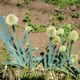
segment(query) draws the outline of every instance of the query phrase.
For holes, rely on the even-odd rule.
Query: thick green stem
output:
[[[13,24],[12,26],[13,32],[16,45],[18,52],[20,58],[23,64],[22,54],[21,56],[21,54],[19,46],[18,41],[16,34],[15,28]]]
[[[63,35],[61,35],[62,43],[63,46],[65,43]]]
[[[25,30],[24,33],[23,40],[21,41],[21,45],[19,46],[24,46],[24,44],[26,40],[26,36],[27,32]]]
[[[49,48],[49,52],[48,61],[48,65],[49,67],[51,63],[52,53],[52,37],[50,37]]]
[[[11,36],[10,37],[10,33],[7,27],[7,25],[6,25],[1,13],[0,14],[0,23],[5,35],[7,40],[8,40],[12,47],[14,48],[14,47]]]
[[[33,67],[37,66],[44,58],[46,56],[44,56],[40,58],[37,58],[38,61]],[[34,58],[33,57],[33,59],[34,59]]]
[[[46,70],[47,68],[47,61],[46,56],[46,52],[45,50],[44,57],[44,64]]]
[[[70,40],[68,40],[66,51],[67,54],[68,52]]]
[[[80,70],[70,59],[69,64],[71,64],[72,65],[74,69],[78,71],[79,75],[80,74]]]
[[[52,64],[54,62],[56,54],[56,49],[57,45],[55,45],[54,50],[53,56],[52,59]]]
[[[71,41],[70,49],[69,58],[70,59],[72,55],[72,51],[73,41]]]
[[[32,49],[31,44],[30,33],[28,33],[28,35],[29,47],[30,59],[30,66],[33,67],[33,63],[32,54]]]
[[[57,65],[58,68],[58,66],[62,67],[66,60],[65,59],[64,53],[63,50],[60,54],[62,55],[60,55],[61,63]]]

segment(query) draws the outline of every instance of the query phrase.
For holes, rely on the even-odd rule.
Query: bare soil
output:
[[[49,22],[50,16],[48,15],[54,16],[55,13],[61,11],[66,15],[68,19],[66,19],[65,18],[64,23],[60,23],[58,24],[64,25],[68,23],[72,23],[70,24],[80,26],[80,18],[73,18],[71,17],[73,13],[78,12],[80,13],[80,7],[72,6],[70,8],[70,6],[66,8],[63,10],[60,9],[55,6],[54,6],[50,4],[44,3],[39,0],[34,0],[31,2],[26,6],[22,0],[20,0],[20,2],[22,6],[20,8],[16,6],[17,0],[13,0],[9,1],[5,1],[1,3],[0,4],[0,14],[1,12],[4,18],[5,19],[7,15],[11,13],[16,15],[17,17],[18,15],[19,20],[19,24],[25,26],[26,23],[22,22],[23,17],[25,16],[26,10],[30,10],[31,12],[31,14],[32,22],[38,24],[48,24]],[[41,32],[43,33],[31,33],[31,34],[32,47],[38,47],[39,49],[39,53],[43,52],[46,46],[49,42],[49,38],[45,32]],[[78,41],[74,43],[73,49],[73,53],[76,52],[76,49],[77,51],[77,53],[78,55],[80,59],[80,49],[79,49],[77,50],[78,45],[79,47],[80,45],[80,41]],[[23,34],[24,30],[19,28],[17,29],[16,30],[17,34],[19,42],[20,42],[23,36]],[[11,35],[13,36],[12,31],[13,30],[9,27],[8,26]],[[39,15],[39,20],[35,20],[37,19],[35,18],[38,13]],[[48,11],[44,14],[42,14],[42,10],[43,12],[44,10]],[[76,29],[79,33],[80,35],[80,30],[78,29]],[[80,64],[78,64],[77,65],[80,69]],[[0,42],[2,43],[2,41],[0,38]],[[26,39],[26,43],[28,40],[29,39]],[[2,47],[0,44],[0,48]],[[51,25],[51,22],[50,23]],[[26,48],[26,45],[25,46]]]

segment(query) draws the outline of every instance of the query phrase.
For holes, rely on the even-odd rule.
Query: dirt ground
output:
[[[27,7],[22,0],[20,0],[21,4],[22,4],[21,8],[20,8],[16,6],[17,0],[10,0],[12,1],[7,1],[0,3],[0,14],[1,12],[4,18],[5,19],[7,15],[11,13],[16,15],[19,19],[19,24],[25,26],[26,23],[22,22],[23,17],[25,16],[26,10],[30,10],[31,12],[31,14],[32,22],[38,24],[48,24],[49,22],[50,17],[49,14],[53,16],[54,16],[54,14],[58,11],[63,11],[63,13],[67,16],[68,16],[67,18],[69,19],[65,20],[64,19],[64,23],[59,23],[62,25],[66,25],[64,24],[71,23],[73,25],[78,24],[76,25],[80,26],[80,18],[76,19],[72,18],[71,15],[77,11],[78,12],[80,12],[80,7],[72,6],[73,7],[68,7],[63,10],[61,10],[55,6],[45,3],[44,3],[39,0],[33,0],[32,3],[31,1]],[[43,33],[31,33],[32,48],[33,47],[37,47],[39,48],[39,52],[43,52],[46,46],[49,42],[49,38],[45,32],[41,32]],[[21,38],[22,40],[24,30],[19,28],[17,29],[16,30],[17,34],[19,42],[20,42]],[[78,56],[79,55],[80,55],[80,49],[79,49],[77,50],[78,45],[79,47],[80,45],[80,41],[78,41],[74,43],[73,49],[73,53],[76,52],[76,49],[77,51]],[[45,10],[48,12],[46,14],[42,14],[42,11]],[[37,19],[35,18],[38,13],[39,15],[39,20],[35,20]],[[12,29],[9,27],[8,26],[11,35],[13,35],[12,33]],[[77,29],[77,30],[79,33],[80,35],[80,29]],[[80,67],[80,64],[76,65],[79,67]],[[1,42],[2,42],[1,38],[0,41]],[[26,41],[28,41],[27,39]],[[80,58],[80,56],[78,57]]]

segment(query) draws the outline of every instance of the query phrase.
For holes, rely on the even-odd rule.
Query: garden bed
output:
[[[16,0],[13,0],[9,1],[5,1],[1,3],[0,4],[0,14],[1,12],[5,20],[6,18],[6,16],[11,13],[16,15],[19,19],[19,25],[16,29],[17,34],[19,43],[20,45],[20,42],[23,36],[23,31],[24,33],[25,26],[27,22],[23,22],[23,18],[25,17],[26,11],[30,11],[30,15],[29,17],[31,18],[31,22],[37,24],[39,26],[41,24],[46,25],[50,24],[54,26],[58,24],[62,26],[63,26],[69,23],[70,24],[74,26],[75,26],[75,27],[79,34],[80,36],[80,17],[78,18],[74,18],[77,17],[73,14],[75,13],[79,13],[80,15],[80,6],[74,6],[76,5],[66,7],[65,9],[60,9],[57,7],[51,4],[49,4],[39,1],[41,0],[36,0],[32,1],[26,6],[23,1],[19,1],[21,5],[19,6],[17,6],[18,2]],[[32,47],[37,47],[38,49],[38,55],[41,56],[40,53],[44,52],[46,45],[49,44],[49,38],[45,31],[46,30],[42,31],[37,32],[39,31],[35,32],[34,30],[34,34],[32,31],[30,35],[31,37],[31,41]],[[80,59],[80,40],[78,40],[78,41],[74,43],[73,50],[74,55],[76,52],[77,54],[75,55],[78,55]],[[4,51],[2,51],[5,45],[4,44],[2,40],[0,38],[0,42],[2,43],[0,46],[0,53],[2,56],[2,52]],[[8,26],[8,28],[12,37],[13,37],[13,35],[12,28]],[[80,67],[80,60],[78,60],[78,63],[75,63],[79,69]],[[27,43],[28,41],[28,37],[27,35],[26,42]],[[26,47],[26,46],[27,45],[23,46]],[[60,14],[62,15],[59,15]],[[13,41],[14,43],[14,40]]]

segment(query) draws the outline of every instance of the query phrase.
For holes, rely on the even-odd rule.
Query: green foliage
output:
[[[18,2],[16,4],[17,7],[21,8],[21,4],[22,3]]]
[[[29,0],[24,0],[25,4],[28,5],[28,3],[31,1]]]
[[[80,0],[44,0],[45,2],[55,4],[53,5],[57,5],[61,8],[64,8],[69,5],[75,5],[73,4],[78,5],[80,5]]]
[[[31,12],[27,10],[26,13],[25,17],[23,18],[23,22],[30,22],[31,20],[30,16]]]
[[[57,26],[59,23],[60,22],[62,22],[63,24],[64,20],[65,18],[66,20],[66,16],[63,14],[65,13],[60,12],[56,13],[53,17],[49,17],[51,18],[50,21],[51,21],[53,25]]]
[[[9,75],[9,79],[13,80],[14,78],[12,71],[11,72],[12,68],[11,70],[12,67],[9,67],[7,71],[8,71]]]
[[[5,0],[0,0],[0,2],[3,2]]]
[[[45,25],[41,24],[39,26],[36,24],[30,22],[30,23],[27,24],[32,27],[32,32],[46,32],[46,30],[49,25],[50,24]]]
[[[80,73],[80,69],[77,68],[71,60],[72,50],[73,41],[72,40],[70,41],[69,35],[72,30],[74,30],[74,28],[69,24],[68,24],[63,27],[61,28],[63,28],[65,33],[61,35],[58,36],[60,36],[62,41],[61,44],[64,45],[67,43],[66,51],[65,52],[61,52],[58,56],[56,49],[57,49],[57,45],[56,44],[52,46],[52,37],[50,37],[49,47],[47,51],[47,47],[46,50],[46,55],[48,52],[48,55],[47,60],[49,61],[43,62],[47,65],[45,66],[50,69],[50,65],[51,66],[55,67],[51,69],[54,70],[55,70],[55,69],[60,67],[60,71],[64,72],[66,74],[76,77],[75,74],[74,70],[70,67],[71,63],[73,67],[77,72],[78,70],[78,73]],[[60,26],[56,26],[56,29],[60,28],[58,27]],[[68,61],[70,61],[66,63],[68,64],[65,64],[67,60]],[[54,52],[53,53],[55,54],[52,54],[52,52],[53,50]],[[69,52],[69,57],[68,54],[68,50]],[[69,79],[69,76],[68,77]]]
[[[1,70],[0,75],[2,72],[2,76],[0,76],[0,79],[4,79],[9,80],[9,79],[12,80],[16,79],[19,80],[19,79],[24,80],[28,79],[29,80],[54,80],[52,79],[56,80],[54,79],[61,80],[61,79],[68,80],[79,80],[80,79],[80,75],[79,75],[75,78],[72,77],[68,74],[66,74],[59,69],[54,70],[56,71],[53,71],[49,70],[51,71],[46,70],[42,71],[41,69],[43,68],[40,68],[41,67],[39,64],[40,67],[38,68],[38,67],[33,68],[35,69],[30,69],[28,64],[26,67],[27,68],[18,68],[10,66],[7,66],[7,70],[6,71],[4,65],[0,65],[0,70],[1,68],[0,72]],[[3,76],[5,77],[2,77]]]
[[[79,39],[77,40],[80,40],[80,36],[79,34]]]
[[[14,47],[13,42],[7,27],[1,14],[0,15],[0,23],[6,36],[6,39],[2,31],[0,29],[0,36],[3,40],[9,52],[10,58],[10,60],[9,61],[5,60],[7,61],[3,63],[5,64],[12,65],[12,66],[25,67],[28,62],[29,62],[30,67],[37,66],[39,64],[37,60],[37,63],[33,64],[32,50],[33,51],[35,51],[35,55],[37,51],[36,50],[36,49],[31,47],[30,33],[31,32],[26,33],[28,32],[24,31],[24,35],[22,40],[20,46],[19,45],[16,33],[14,25],[12,25],[13,32],[14,36],[14,38],[16,45],[15,44],[16,48]],[[26,52],[23,47],[26,39],[26,34],[28,34],[29,46],[28,50]],[[44,57],[37,59],[38,61],[39,59],[39,63],[43,58]],[[29,58],[26,58],[26,55],[29,55]],[[34,59],[35,61],[35,58]]]
[[[57,16],[54,16],[51,20],[53,25],[57,25],[58,23]]]
[[[50,25],[48,24],[46,25],[42,24],[38,25],[34,23],[31,22],[31,20],[32,20],[30,16],[31,12],[30,11],[26,11],[26,15],[23,19],[23,22],[28,22],[28,25],[32,27],[32,32],[45,32],[47,27]],[[37,13],[35,18],[38,20],[39,20],[39,13],[38,15]]]
[[[24,26],[23,26],[19,24],[18,24],[14,27],[24,29]]]
[[[39,20],[39,14],[36,14],[36,20]]]
[[[77,13],[77,12],[73,14],[72,17],[75,18],[80,18],[80,13]]]
[[[9,61],[10,57],[8,53],[8,50],[5,48],[1,49],[4,50],[2,52],[3,54],[2,55],[4,59],[4,63],[6,61]]]
[[[43,10],[42,13],[43,14],[47,13],[47,11],[45,10]]]
[[[64,21],[65,17],[63,13],[59,13],[57,16],[59,21],[62,22]]]
[[[75,29],[75,28],[70,25],[71,24],[64,25],[66,26],[61,27],[64,31],[64,33],[62,34],[55,34],[60,37],[61,41],[61,45],[63,45],[67,44],[66,50],[64,51],[59,51],[59,48],[57,44],[53,44],[53,42],[52,42],[54,38],[55,37],[50,36],[49,39],[49,45],[46,46],[43,56],[39,57],[38,57],[36,48],[32,48],[30,36],[30,32],[29,31],[30,27],[32,27],[34,32],[37,31],[43,31],[41,30],[45,31],[46,29],[47,28],[43,25],[40,25],[40,29],[36,24],[33,24],[29,22],[28,23],[29,26],[26,26],[23,37],[22,41],[20,43],[20,47],[19,45],[15,29],[15,27],[16,26],[12,25],[13,32],[15,43],[15,48],[13,42],[7,27],[1,14],[0,15],[0,23],[2,27],[3,31],[3,32],[0,29],[0,36],[4,42],[9,52],[10,58],[10,60],[7,60],[7,55],[4,57],[6,57],[5,60],[7,61],[3,63],[9,66],[10,65],[13,66],[8,68],[5,70],[7,70],[9,74],[9,78],[12,79],[14,78],[12,70],[12,67],[14,66],[22,69],[19,69],[23,71],[23,74],[22,74],[15,78],[19,79],[22,78],[24,79],[22,80],[24,80],[25,77],[27,77],[31,79],[32,78],[34,78],[36,80],[36,76],[37,78],[42,75],[37,74],[40,69],[40,67],[44,69],[42,70],[45,71],[45,70],[49,72],[48,79],[54,76],[50,76],[54,74],[51,73],[57,71],[60,73],[62,73],[67,74],[67,78],[66,80],[70,79],[70,77],[72,77],[76,78],[77,74],[79,74],[80,74],[80,69],[73,63],[71,59],[72,59],[72,48],[74,41],[70,39],[69,35],[71,31]],[[26,50],[25,52],[24,47],[24,46],[26,39],[26,34],[28,34],[28,39],[29,45]],[[32,52],[35,51],[36,56],[33,56]],[[51,27],[49,32],[51,33],[49,34],[53,33],[51,29],[53,28]],[[40,65],[40,63],[43,63],[44,64],[43,67],[38,65]],[[58,30],[60,26],[56,26],[56,29],[55,30]],[[61,77],[57,74],[55,74],[58,76],[59,79]],[[4,53],[6,53],[6,51],[4,48]],[[77,73],[75,76],[75,70]],[[46,78],[46,76],[47,72],[45,75],[45,80]],[[31,69],[32,71],[30,75],[30,73]],[[68,54],[69,51],[69,56]],[[37,69],[38,66],[38,71]],[[53,31],[55,32],[57,31]],[[4,34],[2,33],[4,32]],[[20,74],[19,72],[18,74]],[[49,27],[49,24],[48,25]],[[58,53],[60,54],[57,54]]]

